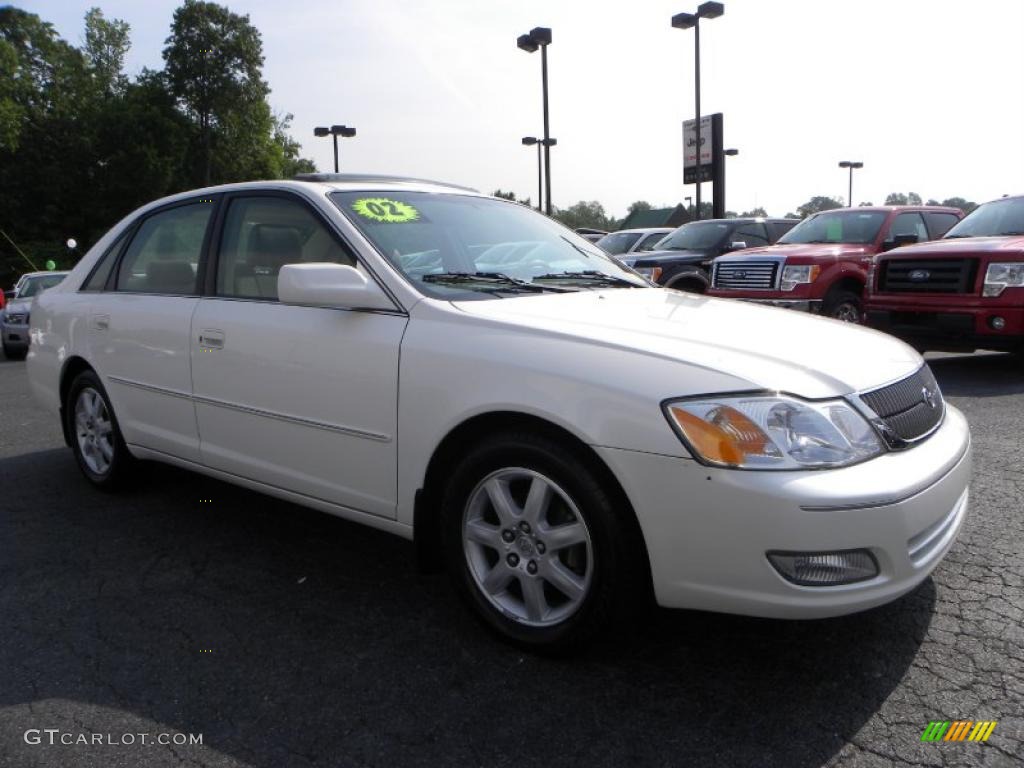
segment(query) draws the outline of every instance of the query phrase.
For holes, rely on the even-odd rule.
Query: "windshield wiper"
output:
[[[578,281],[599,282],[608,285],[618,285],[632,287],[647,287],[646,285],[623,278],[611,275],[595,270],[587,270],[556,273],[549,273],[533,277],[533,282],[544,280],[557,280]]]
[[[529,282],[514,278],[503,273],[493,272],[448,272],[446,273],[428,274],[421,277],[424,282],[449,283],[460,284],[475,283],[487,286],[484,290],[492,292],[524,291],[531,292],[566,292],[572,290],[554,286],[535,285]]]

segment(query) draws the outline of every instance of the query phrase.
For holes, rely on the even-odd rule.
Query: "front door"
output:
[[[193,389],[203,461],[207,466],[342,506],[394,519],[396,512],[396,434],[398,356],[407,318],[402,312],[375,312],[281,305],[277,300],[277,274],[284,263],[333,262],[358,266],[354,253],[331,232],[318,213],[302,200],[284,193],[271,195],[237,195],[226,202],[213,295],[201,299],[192,320]]]

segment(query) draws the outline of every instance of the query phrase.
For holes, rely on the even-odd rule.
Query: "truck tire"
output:
[[[822,315],[842,321],[858,324],[863,323],[864,313],[863,301],[861,296],[848,290],[833,290],[825,298],[822,308]]]

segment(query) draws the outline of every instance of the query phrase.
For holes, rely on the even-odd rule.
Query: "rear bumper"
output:
[[[1014,351],[1024,348],[1024,307],[964,304],[942,303],[938,301],[909,304],[903,301],[874,298],[869,300],[866,315],[867,325],[899,337],[921,348],[956,350],[991,349],[1005,351]],[[1002,328],[997,328],[998,320],[1002,320]]]
[[[971,465],[970,435],[963,415],[948,405],[944,423],[929,439],[907,451],[889,453],[862,464],[835,470],[792,472],[756,472],[708,468],[690,460],[604,448],[597,449],[622,483],[634,506],[647,545],[657,603],[666,606],[781,618],[816,618],[856,612],[892,601],[920,584],[950,549],[966,516]],[[866,581],[838,586],[800,586],[784,579],[768,561],[767,551],[830,552],[866,548],[879,564],[879,575]]]

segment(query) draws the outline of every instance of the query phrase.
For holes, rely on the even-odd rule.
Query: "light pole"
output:
[[[553,138],[547,139],[540,139],[531,136],[522,138],[522,144],[528,146],[537,145],[537,151],[538,189],[537,210],[542,211],[542,186],[543,176],[541,151],[543,147],[556,146],[557,140]]]
[[[680,13],[673,16],[671,22],[673,28],[684,29],[694,28],[695,38],[695,102],[696,160],[695,164],[696,200],[696,219],[700,220],[701,194],[700,164],[701,150],[701,117],[700,94],[700,52],[699,19],[704,18],[710,19],[720,17],[724,12],[724,4],[717,2],[703,2],[697,9],[696,14]]]
[[[324,126],[314,128],[314,135],[317,137],[325,137],[329,135],[333,136],[334,162],[334,172],[339,173],[338,136],[347,137],[354,137],[356,134],[356,128],[342,125],[333,125],[329,128]]]
[[[542,76],[543,123],[544,133],[543,137],[544,157],[545,199],[545,212],[550,216],[552,212],[551,201],[551,185],[550,148],[555,142],[550,139],[549,124],[547,58],[546,48],[552,41],[552,32],[550,28],[536,27],[526,34],[517,37],[517,47],[529,53],[535,52],[539,47],[541,51]]]
[[[852,207],[852,175],[854,169],[859,169],[863,167],[863,162],[857,161],[848,161],[844,160],[839,162],[838,166],[841,168],[849,168],[848,200],[848,207]]]

